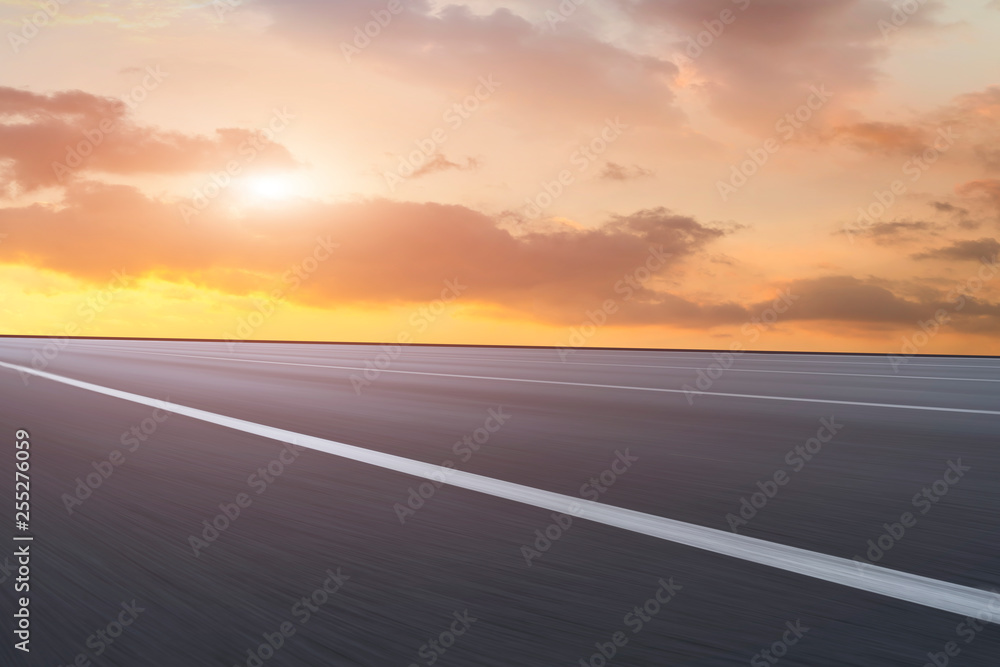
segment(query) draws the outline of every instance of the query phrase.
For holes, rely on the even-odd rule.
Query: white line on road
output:
[[[563,350],[578,352],[591,359],[624,359],[638,361],[625,355],[636,355],[655,361],[717,361],[716,357],[697,357],[685,356],[691,354],[706,354],[714,350],[632,350],[624,348],[616,352],[586,347],[570,348],[510,348],[427,346],[418,345],[407,349],[435,356],[441,349],[446,349],[450,356],[446,360],[498,361],[509,362],[511,353],[558,353]],[[849,354],[845,353],[811,354],[795,352],[754,352],[742,349],[738,354],[746,353],[746,362],[764,361],[782,364],[833,364],[841,366],[884,366],[891,363],[895,355]],[[1000,366],[982,366],[983,361],[996,361],[999,357],[952,357],[968,360],[968,364],[945,364],[923,363],[924,360],[944,358],[915,355],[911,356],[898,356],[916,368],[963,368],[971,370],[985,370],[1000,371]],[[354,351],[366,354],[375,349],[384,347],[390,343],[329,343],[331,349],[353,351],[348,348],[361,348]],[[552,361],[538,361],[531,359],[512,359],[518,362],[602,365],[615,366],[640,366],[644,368],[675,368],[672,366],[650,366],[646,364],[599,364],[590,362]],[[467,350],[488,351],[502,351],[507,358],[462,356],[455,355]],[[86,340],[73,342],[94,343],[94,349],[140,352],[134,348],[114,347],[97,344],[115,342],[110,339],[94,341]],[[784,357],[836,357],[837,361],[801,359],[785,359]],[[286,343],[253,343],[262,346],[293,345],[303,344],[290,341]],[[183,341],[208,345],[221,344],[225,341]],[[973,378],[932,378],[936,380],[970,380]],[[878,359],[882,361],[843,361],[843,359]],[[670,355],[665,358],[657,358],[652,355]],[[739,369],[751,373],[757,369]],[[718,354],[729,354],[724,350],[719,350]],[[783,371],[763,371],[777,374]],[[924,379],[909,375],[910,379]],[[905,377],[893,375],[885,377]]]
[[[873,593],[966,616],[994,618],[1000,596],[986,591],[854,561],[719,530],[487,477],[252,422],[11,364],[0,362],[0,366],[100,394],[152,407],[243,432],[308,448],[421,478],[438,481],[488,495],[574,516],[599,523]]]
[[[732,393],[691,391],[682,389],[674,389],[547,380],[425,372],[382,369],[379,373],[386,373],[482,380],[584,387],[680,394],[696,394],[706,396],[712,396],[794,402],[800,402],[897,409],[989,415],[1000,416],[1000,411],[962,408],[851,401],[797,397],[789,397]],[[227,361],[235,362],[359,371],[364,372],[366,368],[334,365],[258,360],[238,358],[143,351],[141,354]]]
[[[725,372],[761,373],[807,375],[857,377],[901,379],[955,381],[992,382],[1000,382],[1000,378],[965,378],[930,376],[914,376],[902,375],[823,372],[819,371],[802,371],[732,368],[724,368]],[[689,370],[694,371],[705,370],[699,367],[691,366],[675,366],[640,364],[630,364],[595,362],[575,362],[528,360],[516,360],[517,363],[557,365],[574,365],[597,366],[624,367],[653,369]],[[511,360],[497,359],[470,359],[472,361],[494,361],[509,364]]]
[[[878,362],[787,359],[778,357],[778,353],[751,353],[747,351],[741,351],[736,354],[747,354],[742,357],[748,364],[758,360],[780,364],[792,363],[809,364],[831,364],[847,366],[854,365],[873,365],[880,366],[893,365],[890,357],[886,355],[885,360]],[[992,365],[975,365],[980,359],[970,359],[970,364],[951,364],[923,363],[919,361],[920,357],[900,357],[913,368],[938,367],[959,368],[981,370],[1000,370],[1000,366]],[[654,358],[652,353],[648,353],[650,361],[700,361],[716,362],[716,357],[689,357],[678,354],[669,358]],[[500,357],[460,357],[456,355],[449,355],[446,359],[478,360],[505,361]],[[608,355],[584,354],[585,357],[604,359],[620,358],[625,355]],[[567,348],[575,352],[586,352],[588,348]],[[628,366],[633,364],[606,363],[601,365],[623,365]],[[592,362],[548,362],[543,363],[594,363]],[[525,359],[514,359],[518,362],[533,361]],[[628,360],[636,362],[637,358],[625,357]],[[815,355],[828,357],[835,355]],[[718,354],[727,354],[726,351]]]
[[[470,348],[424,347],[418,346],[410,349],[427,353],[431,356],[440,355],[444,360],[521,362],[540,363],[573,363],[599,365],[593,362],[560,362],[510,358],[510,352],[516,353],[533,351],[538,353],[559,352],[564,349],[582,353],[584,357],[615,359],[624,358],[631,361],[638,360],[624,355],[632,354],[640,355],[653,361],[717,361],[716,357],[695,357],[685,356],[688,352],[622,350],[614,354],[603,354],[589,348],[537,348],[529,350],[499,348],[507,358],[497,357],[463,356],[462,352]],[[790,363],[809,363],[843,365],[869,365],[884,366],[892,363],[892,355],[809,354],[799,353],[765,353],[742,351],[746,353],[745,362],[765,361],[779,364]],[[923,359],[936,359],[941,357],[928,357],[912,356],[902,358],[914,368],[933,367],[963,368],[970,370],[989,370],[1000,371],[1000,366],[981,364],[985,361],[995,361],[997,357],[972,357],[966,358],[970,363],[958,364],[923,363]],[[881,358],[883,361],[861,361],[785,359],[784,356],[804,357]],[[389,344],[353,344],[348,347],[366,348],[355,351],[366,354]],[[94,345],[95,349],[137,352],[143,351],[132,348],[101,346]],[[647,364],[634,364],[606,363],[601,365],[673,368],[672,366],[651,366]],[[669,354],[669,358],[657,358],[652,355]],[[333,343],[331,349],[345,349]],[[757,369],[740,369],[750,373]],[[960,379],[956,378],[933,378],[938,379]],[[265,346],[272,344],[258,343]],[[692,370],[699,370],[696,365]]]

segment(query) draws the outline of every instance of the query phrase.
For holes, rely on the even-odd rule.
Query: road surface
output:
[[[744,354],[732,359],[707,353],[503,348],[280,344],[2,338],[0,347],[0,434],[8,444],[25,428],[31,441],[31,654],[15,651],[8,619],[0,663],[22,665],[208,665],[521,666],[925,665],[995,666],[1000,647],[1000,564],[1000,358],[919,357],[894,364],[885,356]],[[7,548],[0,555],[0,593],[7,619],[15,598]],[[0,509],[6,535],[16,534],[10,501]],[[13,446],[4,446],[4,479],[13,479]]]

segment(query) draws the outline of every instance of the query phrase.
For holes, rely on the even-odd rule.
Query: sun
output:
[[[258,200],[275,202],[289,199],[296,195],[296,183],[290,175],[282,174],[264,174],[252,176],[245,181],[245,189],[250,197]]]

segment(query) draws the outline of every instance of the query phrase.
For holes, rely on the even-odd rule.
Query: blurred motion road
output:
[[[991,625],[960,615],[500,498],[263,437],[4,367],[0,369],[0,435],[9,444],[19,428],[31,432],[32,640],[30,656],[13,650],[11,546],[0,552],[0,595],[5,619],[1,665],[230,666],[299,665],[493,667],[800,665],[805,666],[1000,665],[1000,596]],[[1000,588],[1000,358],[914,357],[894,366],[886,356],[746,354],[730,359],[703,352],[451,347],[405,347],[388,354],[383,346],[198,342],[0,338],[0,361],[166,402],[555,493],[848,559],[980,590]],[[13,535],[13,446],[4,445],[1,519]]]

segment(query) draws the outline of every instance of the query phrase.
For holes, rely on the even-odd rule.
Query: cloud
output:
[[[251,151],[259,155],[256,166],[295,167],[296,162],[284,147],[271,141],[274,135],[270,129],[253,130],[229,128],[216,130],[215,137],[194,136],[137,125],[131,120],[126,102],[79,91],[70,91],[47,95],[0,86],[0,174],[13,191],[27,192],[48,186],[57,186],[90,172],[122,174],[207,172],[224,168],[228,160],[244,160]]]
[[[330,49],[352,67],[369,68],[381,74],[458,99],[470,95],[480,77],[491,75],[501,84],[490,103],[561,123],[596,122],[628,112],[627,123],[661,126],[680,123],[684,116],[677,110],[671,85],[679,71],[674,63],[634,52],[604,41],[576,25],[562,24],[554,32],[543,24],[535,24],[503,7],[481,15],[465,5],[449,4],[435,12],[427,1],[403,2],[404,10],[368,39],[364,34],[364,25],[372,21],[371,3],[358,0],[331,2],[316,0],[265,0],[257,4],[273,15],[272,31],[297,42]]]
[[[902,299],[885,287],[850,276],[841,275],[791,281],[787,289],[798,298],[793,309],[788,312],[787,319],[804,320],[835,320],[845,322],[883,323],[903,323],[914,322],[926,313],[920,304]]]
[[[613,217],[597,228],[528,228],[517,233],[504,229],[498,220],[464,207],[376,200],[335,204],[308,202],[284,209],[247,210],[242,217],[229,217],[227,205],[206,210],[195,225],[183,226],[176,205],[153,199],[130,187],[75,182],[59,204],[0,208],[0,233],[10,234],[0,249],[0,263],[25,264],[100,283],[113,270],[124,270],[132,276],[155,277],[235,294],[270,289],[285,271],[305,257],[320,237],[340,244],[334,258],[294,296],[298,301],[319,307],[353,304],[415,303],[431,300],[446,280],[456,279],[468,285],[471,299],[539,321],[575,321],[587,309],[615,296],[615,284],[647,264],[653,253],[662,258],[648,284],[634,286],[632,313],[622,320],[656,321],[657,313],[698,324],[722,322],[729,310],[713,306],[703,308],[661,291],[656,278],[731,231],[659,208]]]
[[[874,279],[863,280],[852,276],[840,275],[791,281],[786,289],[797,298],[793,307],[781,317],[783,321],[826,321],[832,323],[884,326],[895,328],[917,327],[920,322],[933,318],[938,311],[945,311],[951,317],[948,326],[960,331],[982,333],[1000,333],[1000,304],[988,302],[971,294],[969,288],[960,284],[947,291],[924,292],[920,299],[904,298]],[[754,310],[766,307],[766,302],[750,308]],[[993,270],[993,279],[1000,278]]]
[[[464,165],[460,163],[448,160],[443,154],[437,153],[429,160],[412,174],[411,178],[417,178],[439,172],[450,170],[454,170],[467,171],[476,169],[480,166],[480,162],[477,158],[467,157]]]
[[[806,102],[812,86],[825,86],[835,96],[826,111],[842,107],[873,90],[881,77],[878,66],[889,54],[889,44],[879,27],[879,21],[892,18],[892,6],[880,0],[754,0],[744,3],[731,0],[632,0],[620,3],[631,11],[638,25],[658,27],[668,38],[673,38],[676,52],[685,54],[702,81],[696,83],[705,93],[715,114],[749,130],[770,133],[778,119]],[[933,17],[943,4],[929,0],[907,22],[905,30],[934,27]],[[722,22],[723,12],[730,12],[728,25]],[[707,29],[714,24],[716,36]]]
[[[967,240],[957,241],[948,246],[929,250],[913,255],[913,258],[919,260],[934,259],[956,261],[981,261],[985,259],[993,258],[1000,254],[1000,242],[993,238],[981,238],[977,240]]]
[[[963,94],[957,97],[955,101],[955,108],[963,116],[975,117],[992,122],[1000,121],[1000,85],[992,85],[981,91]]]
[[[959,195],[966,196],[979,196],[983,197],[994,207],[997,214],[997,221],[1000,222],[1000,179],[982,179],[965,183],[958,186],[956,190]]]
[[[635,165],[628,167],[609,161],[604,166],[598,177],[605,180],[620,181],[632,180],[654,176],[655,172],[647,168]]]
[[[969,212],[966,208],[958,207],[953,204],[946,202],[935,201],[931,203],[932,206],[936,211],[946,213],[952,213],[963,216],[968,214]]]
[[[958,152],[966,162],[977,162],[989,171],[1000,171],[1000,86],[990,86],[983,90],[957,96],[949,103],[935,110],[915,116],[906,122],[859,121],[834,125],[821,132],[817,138],[822,142],[842,143],[869,154],[912,156],[934,149],[936,141],[940,152],[942,132],[950,145],[957,139],[961,139],[961,147],[953,150],[950,146],[945,150]]]
[[[223,205],[206,210],[195,225],[183,225],[175,203],[156,199],[127,186],[77,181],[66,187],[63,200],[54,205],[42,204],[0,208],[0,263],[29,266],[69,275],[96,285],[105,283],[115,270],[136,278],[153,278],[236,296],[247,296],[287,287],[287,273],[310,255],[318,243],[336,246],[332,257],[287,297],[295,303],[320,308],[351,306],[380,308],[433,301],[449,280],[465,286],[463,299],[489,315],[570,327],[611,298],[619,304],[614,326],[661,326],[694,329],[742,325],[771,305],[771,300],[750,303],[677,293],[677,283],[688,263],[707,257],[714,242],[739,231],[738,227],[707,224],[661,207],[612,216],[595,228],[527,225],[513,232],[498,219],[461,206],[376,199],[335,203],[304,201],[289,206],[245,210],[233,217]],[[842,276],[794,279],[774,286],[796,295],[794,306],[781,319],[790,323],[824,321],[862,327],[894,326],[902,329],[952,304],[944,293],[930,292],[908,299],[879,280]],[[1000,306],[970,298],[954,326],[1000,332]]]
[[[925,129],[912,127],[897,123],[875,122],[862,122],[836,127],[831,131],[834,138],[865,152],[891,154],[915,154],[923,151],[929,144],[929,132]]]
[[[1000,86],[994,85],[982,90],[957,96],[952,103],[936,114],[931,114],[931,121],[939,126],[953,126],[964,143],[970,146],[973,155],[983,167],[992,172],[1000,171]]]
[[[972,195],[977,194],[984,195],[992,201],[1000,204],[1000,179],[983,179],[981,180],[971,181],[961,185],[957,189],[958,193],[962,195]]]
[[[854,232],[861,236],[871,237],[878,245],[894,245],[906,243],[928,236],[938,236],[945,227],[937,223],[928,221],[904,221],[878,221],[862,230]],[[834,234],[842,234],[843,230],[839,230]]]
[[[90,24],[112,24],[118,28],[132,28],[163,27],[191,10],[191,3],[187,0],[159,0],[155,3],[135,2],[127,0],[56,0],[52,3],[35,0],[5,0],[4,5],[8,7],[20,7],[22,11],[20,16],[12,17],[7,21],[15,24],[20,32],[24,21],[34,19],[41,24],[42,19],[38,15],[46,17],[42,25],[65,25],[74,26]]]

